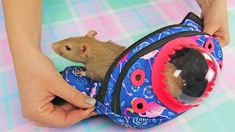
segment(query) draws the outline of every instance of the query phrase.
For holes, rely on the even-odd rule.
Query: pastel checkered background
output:
[[[43,51],[48,57],[52,59],[59,71],[69,65],[74,65],[74,63],[68,61],[55,54],[50,47],[51,43],[67,37],[74,36],[84,35],[88,30],[93,29],[98,32],[98,39],[103,40],[111,40],[122,45],[128,46],[142,37],[163,26],[180,22],[183,17],[190,11],[196,12],[198,15],[200,11],[196,3],[192,0],[131,0],[43,0],[43,8],[42,42],[41,46]],[[230,45],[224,48],[224,66],[220,80],[216,88],[209,98],[200,106],[189,111],[177,118],[160,126],[146,130],[147,131],[184,131],[188,132],[193,131],[235,131],[235,55],[235,0],[228,0],[229,12],[229,19],[231,39]],[[22,117],[16,81],[10,53],[7,40],[1,1],[0,2],[0,131],[18,131],[22,132],[35,131],[136,131],[138,130],[124,128],[116,125],[105,117],[98,117],[85,120],[69,128],[64,129],[58,128],[45,128],[37,127]]]

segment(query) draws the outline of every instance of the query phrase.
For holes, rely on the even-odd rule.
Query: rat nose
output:
[[[62,55],[62,52],[59,47],[57,43],[53,43],[51,46],[52,48],[57,54]]]
[[[53,43],[51,46],[53,50],[54,50],[58,49],[55,47],[57,47],[56,43]]]

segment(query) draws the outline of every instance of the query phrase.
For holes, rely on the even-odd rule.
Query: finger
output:
[[[228,31],[220,30],[213,35],[219,42],[222,47],[227,45],[229,42],[229,38],[230,40],[229,36],[229,32]]]
[[[67,113],[65,113],[62,109],[56,108],[48,115],[43,117],[42,120],[42,122],[47,122],[45,123],[52,125],[50,126],[59,127],[67,127],[76,123],[84,119],[88,118],[90,114],[94,111],[95,108],[93,107],[91,108],[89,108],[85,110],[79,109],[74,110]]]
[[[48,124],[38,122],[34,122],[35,125],[41,127],[52,127]]]
[[[60,106],[58,105],[53,105],[56,107],[68,112],[69,111],[77,109],[77,107],[71,104],[66,102],[65,104]]]
[[[219,42],[222,47],[223,47],[227,45],[228,45],[229,41],[228,38],[226,38],[217,36],[215,37]]]
[[[98,114],[96,112],[92,112],[89,116],[89,117],[96,116]]]
[[[86,110],[78,109],[70,113],[70,116],[68,113],[67,119],[67,123],[65,123],[69,125],[69,126],[78,122],[85,119],[89,118],[91,114],[95,109],[94,107],[92,108],[90,108]],[[78,114],[81,114],[79,117]]]
[[[207,33],[211,35],[212,35],[219,29],[217,27],[210,24],[208,24],[204,23],[204,28],[203,32]]]
[[[88,96],[83,93],[82,93],[71,86],[65,83],[62,85],[58,85],[53,87],[50,92],[53,94],[54,94],[64,99],[72,104],[73,104],[78,107],[83,108],[89,108],[94,106],[96,102],[96,100],[95,99]],[[65,80],[60,80],[63,81]]]

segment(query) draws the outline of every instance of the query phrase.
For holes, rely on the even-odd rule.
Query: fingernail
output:
[[[96,101],[94,98],[89,97],[85,99],[85,103],[89,104],[90,105],[95,105]]]
[[[96,112],[92,112],[91,115],[94,116],[98,114]]]

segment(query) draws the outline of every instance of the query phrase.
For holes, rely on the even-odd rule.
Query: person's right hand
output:
[[[23,115],[28,119],[34,122],[39,126],[60,127],[67,127],[93,115],[94,115],[94,111],[93,113],[95,103],[95,99],[91,98],[80,92],[66,83],[56,69],[51,61],[45,56],[41,53],[37,51],[30,50],[28,54],[31,56],[28,60],[27,65],[21,66],[16,66],[17,77]],[[68,103],[62,106],[57,106],[52,104],[51,101],[55,96],[58,96],[71,103],[71,104]],[[74,107],[74,105],[78,107]],[[81,109],[86,108],[88,109]]]

